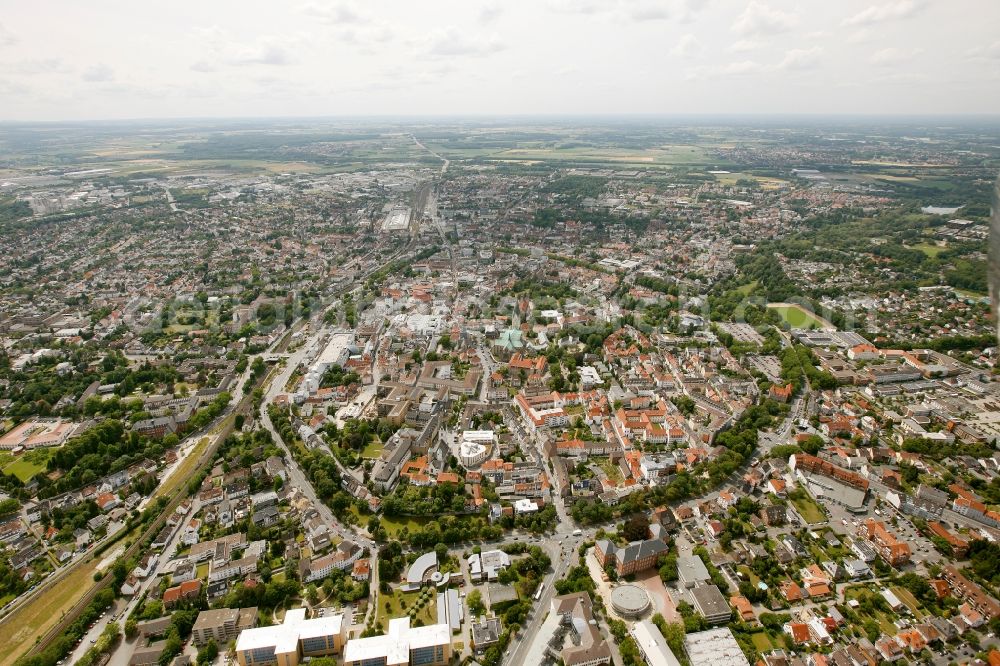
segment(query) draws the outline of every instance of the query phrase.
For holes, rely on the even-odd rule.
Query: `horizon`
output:
[[[656,113],[542,113],[514,113],[496,114],[485,113],[371,114],[280,115],[158,116],[141,116],[125,118],[85,118],[81,119],[61,118],[41,120],[22,119],[0,119],[0,126],[33,126],[121,124],[161,124],[182,122],[205,123],[233,122],[238,123],[346,121],[375,124],[381,122],[476,121],[481,122],[504,121],[698,121],[692,124],[710,125],[725,121],[764,121],[797,120],[822,122],[829,121],[897,121],[902,124],[924,121],[987,121],[1000,122],[1000,112],[992,113],[985,112],[969,113],[948,112],[936,113],[887,113],[763,112],[720,113],[716,112]]]
[[[945,4],[918,0],[856,0],[804,7],[790,0],[639,0],[514,2],[441,0],[431,3],[298,2],[288,8],[258,1],[177,4],[172,12],[103,3],[84,5],[58,0],[41,7],[19,4],[0,17],[0,56],[6,65],[0,85],[6,103],[0,114],[4,121],[45,121],[218,118],[335,117],[419,115],[698,115],[723,109],[739,114],[868,114],[993,115],[1000,106],[1000,42],[990,29],[1000,21],[1000,5],[965,0]],[[979,18],[953,30],[954,16],[974,14]]]

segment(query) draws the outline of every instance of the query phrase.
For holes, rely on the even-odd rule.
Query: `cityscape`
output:
[[[66,107],[40,113],[26,88],[10,118],[0,110],[0,641],[3,666],[446,666],[876,666],[881,663],[1000,666],[1000,357],[988,274],[991,215],[1000,163],[1000,119],[969,113],[663,113],[429,113],[415,112],[284,114],[142,113],[109,121]],[[724,18],[744,40],[793,31],[804,18],[754,1]],[[380,39],[360,8],[308,6],[306,16],[358,26],[359,63]],[[918,16],[923,5],[903,0],[860,9],[837,21],[845,29]],[[458,62],[507,50],[487,39],[476,49],[442,49],[437,56]],[[0,24],[0,50],[22,48],[15,18]],[[277,51],[229,66],[286,65]],[[486,2],[475,26],[514,11]],[[669,18],[687,26],[701,9]]]

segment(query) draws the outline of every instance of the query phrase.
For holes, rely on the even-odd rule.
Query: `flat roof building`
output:
[[[240,633],[235,649],[240,666],[255,666],[269,664],[280,666],[297,666],[303,657],[325,656],[341,652],[345,643],[347,624],[342,613],[321,617],[306,619],[306,608],[300,608],[287,611],[283,624],[244,630]]]
[[[687,588],[692,588],[699,584],[710,580],[710,575],[704,563],[700,557],[696,555],[682,555],[677,558],[678,578],[680,583]]]
[[[750,666],[748,661],[730,629],[726,627],[722,627],[705,631],[687,634],[685,638],[685,645],[691,666]]]
[[[643,620],[632,625],[631,632],[646,663],[650,666],[680,666],[680,663],[669,647],[658,627],[648,620]]]
[[[257,618],[257,607],[251,607],[239,609],[226,608],[202,611],[198,615],[192,629],[192,637],[195,644],[200,646],[212,639],[219,645],[223,645],[246,629],[250,629],[256,626]]]
[[[387,666],[399,666],[411,664],[415,666],[442,666],[451,659],[451,633],[448,624],[439,624],[411,628],[409,617],[390,619],[388,631],[385,635],[349,640],[344,649],[344,666],[368,666],[376,664]]]
[[[727,622],[731,619],[732,611],[727,601],[717,586],[709,584],[697,587],[691,592],[694,602],[695,609],[710,623],[715,624]]]

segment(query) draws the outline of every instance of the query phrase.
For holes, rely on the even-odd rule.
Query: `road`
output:
[[[363,547],[373,548],[374,544],[371,540],[358,535],[337,520],[328,506],[318,498],[314,488],[308,478],[274,426],[266,408],[279,394],[284,393],[284,387],[298,366],[308,361],[308,352],[316,348],[323,331],[317,331],[302,345],[297,350],[286,357],[284,366],[271,381],[264,393],[264,406],[261,410],[261,422],[284,453],[286,458],[290,485],[299,489],[306,498],[314,505],[324,522],[329,525],[332,531],[343,539],[351,539]]]
[[[130,599],[119,598],[84,635],[71,655],[69,664],[76,663],[93,644],[111,621],[118,621],[123,628],[125,621],[138,605],[144,594],[148,592],[158,578],[157,573],[162,574],[161,566],[169,566],[168,554],[176,552],[182,535],[183,521],[179,521],[162,553],[156,556],[153,573],[141,582],[138,590]],[[112,653],[109,666],[127,666],[131,655],[138,643],[138,638],[129,641],[124,638]],[[201,507],[200,502],[195,498],[188,516],[196,515]]]
[[[443,162],[440,174],[444,176],[450,163],[450,161],[434,151],[428,148],[423,144],[412,134],[409,135],[417,146],[429,153]]]

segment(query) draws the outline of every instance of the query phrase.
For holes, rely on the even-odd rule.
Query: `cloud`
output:
[[[193,71],[204,73],[209,73],[213,72],[218,71],[218,68],[213,64],[205,60],[199,60],[191,65],[190,68]]]
[[[866,27],[862,27],[854,32],[847,38],[847,42],[853,44],[858,44],[870,41],[874,35],[871,29]]]
[[[846,26],[859,26],[868,25],[885,21],[896,20],[910,17],[921,8],[921,4],[913,0],[898,0],[885,4],[872,6],[844,20],[842,24]]]
[[[45,58],[41,59],[22,60],[8,64],[8,72],[11,73],[25,75],[34,75],[58,73],[64,74],[72,71],[65,62],[57,58]]]
[[[492,23],[503,14],[504,9],[499,3],[493,0],[484,4],[479,13],[478,18],[478,22],[485,25]]]
[[[708,7],[712,0],[677,0],[676,5],[677,20],[685,23],[692,21],[699,12]]]
[[[82,73],[82,80],[89,82],[110,82],[114,80],[115,76],[114,70],[106,64],[100,63],[89,67]]]
[[[233,65],[252,65],[285,66],[293,64],[295,60],[292,54],[284,46],[273,43],[242,49],[228,61]]]
[[[19,96],[27,94],[32,91],[28,86],[23,83],[19,82],[0,79],[0,95],[11,96],[17,95]]]
[[[593,15],[611,10],[610,3],[599,0],[550,0],[547,4],[551,11],[570,14]]]
[[[671,18],[671,11],[663,2],[641,2],[639,3],[633,3],[626,11],[629,17],[637,21],[650,21],[665,20]]]
[[[286,66],[297,64],[296,52],[310,42],[310,36],[301,34],[283,35],[266,35],[253,39],[242,39],[217,26],[196,28],[193,32],[201,43],[210,45],[208,53],[204,54],[190,66],[190,70],[204,73],[216,71],[225,67],[262,66]]]
[[[816,46],[809,49],[792,49],[787,51],[784,57],[777,66],[778,69],[787,70],[796,70],[811,69],[817,67],[820,63],[820,57],[823,51],[821,47]]]
[[[1000,59],[1000,39],[987,46],[973,48],[966,51],[965,54],[967,58],[978,59]]]
[[[687,58],[698,54],[702,49],[702,44],[693,34],[684,34],[677,42],[671,51],[673,55]]]
[[[901,49],[893,47],[888,47],[875,52],[869,59],[870,63],[877,66],[893,66],[901,64],[910,60],[922,51],[919,49]]]
[[[16,44],[19,42],[19,38],[3,24],[0,22],[0,46],[8,46]]]
[[[774,34],[789,31],[798,23],[794,15],[787,13],[760,2],[753,0],[748,5],[732,26],[734,32],[744,35],[763,35]]]
[[[729,63],[721,67],[718,72],[723,75],[743,75],[761,72],[766,68],[756,61],[748,60]]]
[[[359,14],[350,4],[341,2],[330,6],[322,6],[312,3],[305,5],[301,11],[308,16],[314,17],[324,23],[335,25],[355,25],[367,23],[368,19]]]
[[[507,47],[494,36],[487,38],[477,38],[461,31],[453,25],[432,34],[426,42],[426,54],[432,57],[452,57],[456,56],[475,57],[488,56],[503,50]]]
[[[760,42],[753,40],[740,40],[730,45],[730,46],[727,50],[733,53],[743,53],[755,50],[763,46]]]

